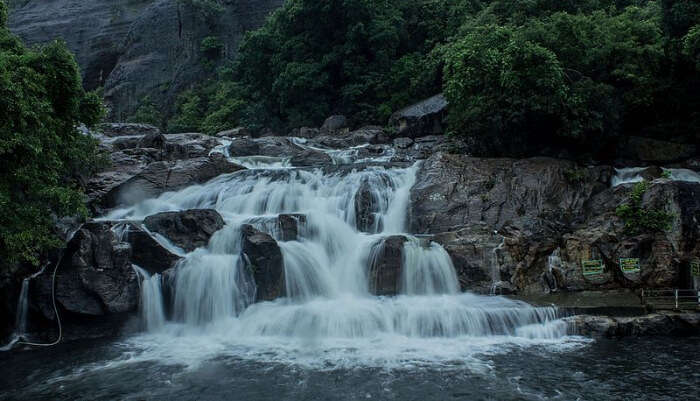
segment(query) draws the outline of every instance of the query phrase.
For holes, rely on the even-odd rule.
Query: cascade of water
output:
[[[451,259],[445,249],[435,242],[431,242],[425,246],[421,244],[420,240],[411,236],[404,245],[402,259],[401,294],[413,295],[455,294],[459,292],[458,281]]]
[[[547,292],[557,291],[558,287],[557,279],[555,273],[555,269],[561,269],[562,263],[560,256],[560,248],[556,248],[549,257],[548,255],[547,262],[547,272],[545,275],[548,287],[546,290]]]
[[[41,270],[23,279],[16,310],[14,331],[9,342],[6,346],[0,347],[0,351],[10,350],[17,342],[27,338],[28,330],[29,298],[30,283],[33,279],[44,273],[46,266],[43,266]]]
[[[497,295],[499,282],[501,284],[500,269],[500,264],[499,257],[498,253],[502,250],[505,244],[505,237],[501,236],[501,241],[498,246],[492,249],[489,262],[491,269],[491,281],[492,281],[490,293],[492,295]]]
[[[189,253],[178,263],[168,292],[172,301],[173,320],[198,331],[243,341],[260,342],[259,338],[313,339],[418,338],[474,336],[511,336],[546,339],[565,335],[566,328],[558,323],[556,308],[538,308],[500,297],[484,297],[460,292],[457,276],[450,257],[441,245],[406,234],[411,186],[415,184],[418,164],[407,168],[360,167],[352,169],[292,169],[268,164],[265,168],[223,175],[205,184],[191,187],[112,212],[105,218],[136,220],[158,212],[200,208],[215,208],[226,221],[225,227],[213,235],[207,247]],[[254,303],[257,287],[244,257],[241,227],[250,224],[277,239],[284,265],[285,297],[269,302]],[[371,296],[367,273],[379,248],[373,246],[396,234],[406,237],[400,259],[399,295],[392,297]],[[160,278],[139,271],[142,281],[142,311],[146,327],[154,331],[163,324]],[[283,238],[280,214],[299,216],[295,238]],[[497,253],[504,245],[504,240],[491,254],[494,285],[500,278]],[[343,153],[322,149],[339,162],[351,156],[358,149],[350,149]],[[310,147],[299,141],[298,146]]]
[[[163,299],[161,283],[162,279],[161,274],[155,274],[152,276],[145,270],[135,265],[132,265],[139,278],[140,292],[140,299],[139,312],[142,324],[145,330],[150,331],[155,331],[161,328],[165,323],[165,312],[163,304]]]

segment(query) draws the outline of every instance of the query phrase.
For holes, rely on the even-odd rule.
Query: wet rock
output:
[[[114,180],[114,186],[99,200],[102,207],[109,208],[122,204],[133,204],[146,199],[155,197],[165,192],[178,190],[188,186],[203,183],[222,174],[232,173],[244,169],[242,167],[227,161],[223,155],[215,154],[210,156],[170,162],[158,162],[150,163],[141,171],[122,182],[120,179]],[[118,172],[119,178],[125,178]]]
[[[413,138],[444,133],[445,124],[444,119],[446,115],[447,105],[447,101],[441,93],[432,97],[405,108],[393,114],[390,119],[389,124],[396,132],[396,136]]]
[[[253,273],[257,287],[256,299],[259,301],[272,300],[284,296],[285,292],[284,264],[280,248],[277,243],[271,236],[256,229],[252,226],[246,224],[241,227],[243,243],[242,251],[244,259]]]
[[[642,171],[640,174],[644,180],[651,181],[652,181],[663,176],[663,169],[657,166],[651,166]]]
[[[370,255],[368,270],[368,275],[370,292],[375,295],[391,296],[397,295],[400,291],[402,268],[403,248],[407,238],[403,236],[397,235],[384,238],[373,246]]]
[[[378,232],[379,230],[376,212],[378,207],[378,200],[374,192],[368,183],[369,182],[364,181],[356,193],[354,201],[355,211],[355,225],[358,230],[364,232]]]
[[[499,247],[503,238],[495,233],[484,224],[473,224],[460,230],[436,234],[432,237],[433,241],[441,245],[447,251],[451,258],[462,290],[486,294],[490,293],[492,288],[494,271],[499,280],[510,279],[516,264],[505,250]]]
[[[335,115],[327,118],[324,122],[320,129],[321,133],[327,134],[331,133],[340,132],[348,132],[348,122],[346,117],[341,115]]]
[[[190,252],[197,248],[206,246],[214,233],[224,227],[224,221],[220,214],[214,210],[210,209],[193,209],[177,212],[169,212],[159,213],[148,217],[144,220],[144,224],[150,231],[158,233],[162,235],[179,247],[188,252]]]
[[[299,239],[301,231],[306,223],[306,215],[300,214],[279,214],[278,219],[280,230],[280,237],[282,241],[294,241]]]
[[[402,149],[406,149],[410,147],[414,143],[413,139],[405,137],[401,137],[399,138],[395,138],[393,141],[393,145],[398,148]]]
[[[130,244],[119,242],[112,230],[112,224],[105,222],[85,223],[68,244],[64,256],[56,274],[55,299],[62,309],[74,314],[93,316],[98,316],[113,313],[121,313],[135,310],[138,304],[138,281],[130,261],[132,248]],[[35,279],[35,290],[31,294],[46,318],[55,319],[51,294],[53,271],[48,270]]]
[[[615,317],[580,315],[566,319],[574,333],[585,336],[600,337],[634,337],[657,336],[690,336],[700,334],[700,315],[696,313],[687,313],[667,312],[631,317]]]
[[[134,224],[129,224],[124,237],[124,241],[128,242],[133,250],[130,259],[132,263],[142,268],[152,274],[160,273],[173,267],[182,257],[175,254],[162,245],[151,235]]]
[[[324,165],[333,164],[332,158],[327,154],[323,152],[316,150],[308,149],[294,155],[290,160],[290,164],[295,167],[312,166],[319,166]]]

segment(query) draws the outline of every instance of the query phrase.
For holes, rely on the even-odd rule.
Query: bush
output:
[[[636,184],[629,196],[628,203],[620,206],[616,209],[616,215],[624,221],[626,232],[631,235],[635,235],[643,233],[650,233],[666,231],[670,229],[673,219],[673,215],[661,209],[650,209],[642,207],[643,194],[648,190],[648,184],[645,180]]]

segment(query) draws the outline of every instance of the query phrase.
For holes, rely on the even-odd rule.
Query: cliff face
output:
[[[105,99],[110,107],[112,119],[123,120],[134,112],[143,98],[148,95],[152,101],[167,111],[173,105],[176,94],[212,74],[215,69],[200,49],[200,44],[205,37],[212,36],[218,37],[222,44],[221,55],[214,64],[221,63],[235,58],[239,42],[247,31],[259,27],[270,13],[282,4],[284,0],[239,0],[225,3],[223,12],[209,18],[202,9],[177,0],[30,0],[26,3],[11,10],[9,22],[11,30],[29,44],[39,44],[55,39],[63,39],[75,54],[82,71],[85,86],[89,89],[103,87]]]

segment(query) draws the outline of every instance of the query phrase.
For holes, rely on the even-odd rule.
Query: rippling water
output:
[[[104,400],[113,399],[136,400],[394,400],[645,400],[697,400],[700,380],[699,338],[676,339],[672,338],[610,340],[573,342],[567,347],[544,344],[504,344],[496,348],[484,346],[468,360],[457,359],[423,364],[408,361],[389,367],[356,366],[340,367],[332,364],[312,367],[294,363],[267,361],[248,358],[241,350],[211,349],[211,358],[192,363],[185,360],[149,360],[146,341],[142,338],[118,343],[90,342],[68,344],[49,350],[7,353],[1,354],[0,399],[53,400]],[[179,347],[187,344],[165,344],[175,355],[183,352]],[[311,349],[310,353],[323,359],[322,355]]]

